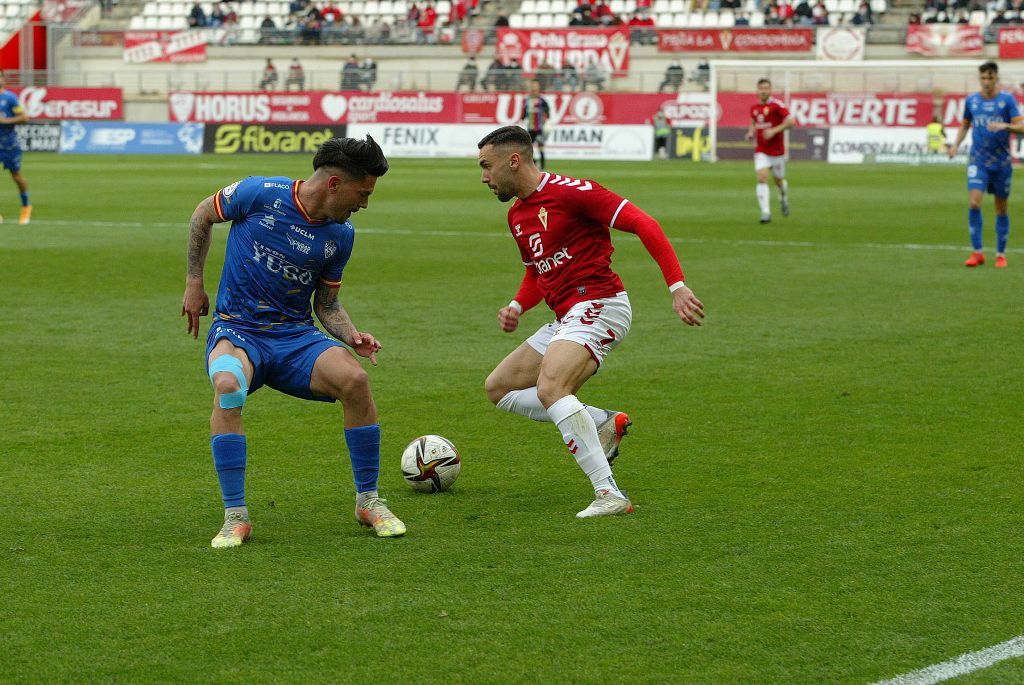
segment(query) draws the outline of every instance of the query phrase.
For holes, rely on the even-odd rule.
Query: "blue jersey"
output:
[[[1010,165],[1012,161],[1009,145],[1009,131],[992,132],[987,129],[987,125],[993,121],[1010,123],[1021,116],[1015,99],[1009,92],[1001,91],[994,98],[985,100],[980,93],[971,94],[965,102],[963,120],[971,123],[972,141],[969,163],[990,168]]]
[[[313,325],[310,298],[319,284],[338,287],[353,247],[354,229],[350,222],[318,221],[310,218],[299,199],[298,192],[302,182],[283,177],[263,177],[253,176],[225,187],[214,196],[217,215],[222,220],[233,220],[228,237],[225,261],[218,293],[214,321],[226,321],[264,330],[292,330]]]
[[[0,117],[10,118],[22,113],[23,110],[16,95],[11,90],[4,90],[0,92]],[[0,124],[0,150],[7,151],[20,149],[15,129],[15,124]]]

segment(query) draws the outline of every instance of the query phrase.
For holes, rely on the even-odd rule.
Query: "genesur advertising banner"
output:
[[[962,24],[923,24],[907,26],[906,51],[932,57],[965,56],[980,56],[983,52],[984,42],[981,27]]]
[[[496,56],[501,62],[507,64],[512,58],[517,59],[525,74],[532,76],[540,65],[546,63],[557,70],[570,63],[582,74],[587,65],[597,59],[605,73],[615,76],[627,76],[629,69],[630,41],[630,31],[627,26],[613,28],[565,29],[517,29],[497,28]]]
[[[129,63],[163,62],[184,63],[206,62],[206,47],[208,40],[207,31],[186,30],[179,31],[125,32],[123,60]]]
[[[810,52],[814,46],[814,29],[806,28],[742,29],[674,29],[658,31],[658,50],[662,52]]]
[[[1017,59],[1024,58],[1024,27],[1013,27],[1009,28],[1000,28],[998,34],[999,58],[1004,59]]]
[[[57,120],[67,119],[88,120],[118,120],[123,118],[123,97],[121,88],[70,88],[46,86],[30,86],[22,88],[14,87],[10,89],[17,95],[22,106],[32,120],[48,119]]]

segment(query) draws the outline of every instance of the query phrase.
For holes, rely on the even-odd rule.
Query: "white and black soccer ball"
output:
[[[416,438],[405,449],[402,455],[401,468],[405,481],[416,491],[430,493],[448,490],[458,477],[461,469],[461,458],[455,446],[446,438],[436,435],[427,435]]]

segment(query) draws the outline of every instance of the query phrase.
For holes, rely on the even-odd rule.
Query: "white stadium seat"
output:
[[[509,28],[522,28],[523,26],[524,15],[516,13],[511,15],[508,17],[509,23]]]
[[[704,23],[704,18],[703,13],[699,11],[694,11],[696,12],[692,12],[688,15],[686,25],[692,28],[698,28],[703,27]]]
[[[141,14],[144,16],[156,16],[157,12],[157,7],[158,3],[154,1],[150,1],[145,3]]]
[[[524,14],[531,14],[535,13],[536,9],[536,0],[524,0],[521,4],[519,9],[519,13]]]
[[[688,13],[674,13],[672,21],[671,26],[678,28],[686,27],[688,23]]]
[[[763,13],[759,11],[756,11],[751,13],[749,20],[750,22],[750,26],[756,28],[765,26],[765,18]]]
[[[985,26],[987,22],[986,12],[983,10],[975,10],[970,13],[969,20],[969,24],[973,26]]]
[[[158,29],[159,23],[159,17],[153,16],[146,16],[144,23],[144,28],[148,30],[153,30]]]
[[[438,0],[435,4],[435,10],[439,16],[446,16],[450,13],[451,9],[451,4],[450,0]]]
[[[570,16],[566,13],[554,15],[554,21],[553,28],[565,28],[569,26]]]
[[[538,28],[538,19],[539,15],[535,14],[531,14],[529,15],[524,15],[523,20],[523,28]]]
[[[554,15],[550,14],[540,14],[542,15],[537,15],[538,19],[538,28],[554,28],[555,22]]]
[[[551,12],[550,4],[550,0],[537,0],[535,7],[535,13],[540,14],[546,14]]]
[[[621,15],[626,13],[627,9],[626,0],[611,0],[610,4],[610,8],[613,13],[617,15]]]
[[[567,0],[551,0],[551,13],[555,14],[568,13],[571,9],[566,1]]]
[[[688,7],[683,0],[670,0],[669,11],[676,14],[680,13],[684,13],[688,12]]]
[[[725,10],[720,10],[719,15],[719,27],[728,28],[735,26],[735,17],[732,10],[727,9]]]
[[[144,17],[141,15],[137,15],[130,18],[129,29],[132,30],[142,30],[144,27]]]

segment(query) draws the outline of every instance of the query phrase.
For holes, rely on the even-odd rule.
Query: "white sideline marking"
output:
[[[838,243],[807,241],[761,240],[714,238],[669,238],[670,242],[681,244],[717,244],[774,247],[833,248],[876,249],[970,252],[971,247],[966,245],[895,243]],[[468,237],[509,238],[509,232],[500,229],[486,232],[413,229],[356,228],[357,232],[364,234],[423,236],[434,237]],[[174,222],[89,221],[43,220],[33,220],[31,225],[80,227],[135,228],[158,227],[187,229],[188,221]],[[1024,253],[1024,248],[1007,248],[1006,253]]]
[[[987,668],[999,662],[1009,659],[1024,656],[1024,634],[983,650],[966,653],[954,659],[901,675],[891,679],[876,682],[872,685],[932,685],[956,677]]]

